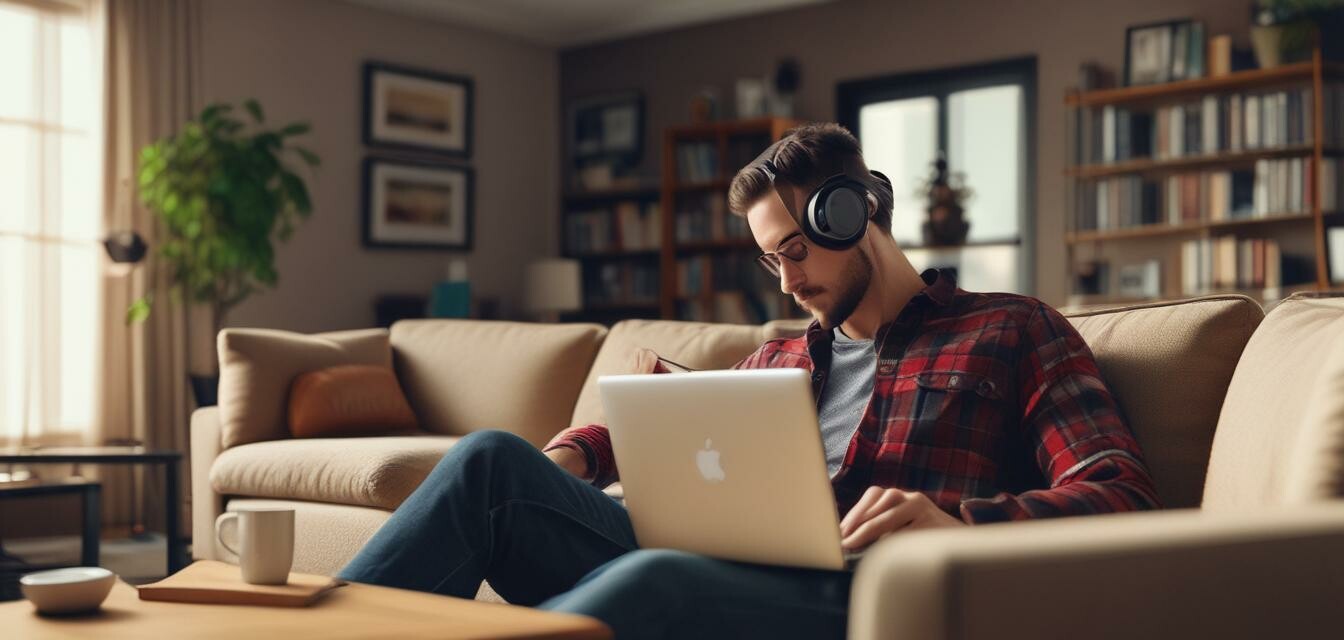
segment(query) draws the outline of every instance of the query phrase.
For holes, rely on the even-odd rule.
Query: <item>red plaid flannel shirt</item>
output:
[[[1157,494],[1137,444],[1099,372],[1093,354],[1078,332],[1059,312],[1034,298],[1004,293],[970,293],[958,288],[951,273],[930,269],[920,275],[929,286],[912,298],[895,321],[880,328],[875,337],[878,360],[873,394],[833,484],[840,514],[846,513],[870,485],[923,492],[944,511],[973,523],[1158,508]],[[770,340],[733,368],[803,367],[812,373],[814,397],[819,397],[830,365],[832,334],[814,321],[802,338]],[[606,428],[598,424],[563,431],[544,448],[567,446],[585,453],[599,488],[619,479]]]

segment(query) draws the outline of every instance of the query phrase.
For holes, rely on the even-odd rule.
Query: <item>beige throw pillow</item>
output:
[[[381,329],[368,329],[307,335],[285,331],[264,329],[224,329],[218,336],[217,345],[220,363],[219,405],[221,426],[221,446],[226,448],[253,442],[282,439],[289,436],[286,417],[289,388],[295,377],[306,372],[342,364],[365,364],[392,367],[388,331]]]

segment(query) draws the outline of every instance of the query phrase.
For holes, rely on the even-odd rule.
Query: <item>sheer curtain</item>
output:
[[[153,268],[153,252],[159,234],[156,217],[139,203],[136,175],[140,150],[153,141],[174,133],[199,110],[201,9],[197,0],[111,0],[106,8],[104,190],[101,210],[108,230],[134,230],[150,245],[150,256],[133,271],[108,270],[103,281],[104,299],[95,315],[100,316],[105,358],[99,373],[105,384],[99,407],[99,437],[105,439],[136,439],[153,448],[177,450],[183,454],[179,478],[190,479],[188,421],[191,408],[187,379],[190,344],[214,344],[209,329],[192,332],[192,326],[209,326],[208,314],[190,313],[172,297],[164,272]],[[161,475],[143,474],[144,484],[138,493],[128,492],[124,483],[114,492],[104,491],[105,514],[124,519],[134,499],[142,502],[145,523],[152,529],[160,528],[163,513]],[[150,291],[154,296],[154,310],[146,322],[128,327],[123,320],[129,303]],[[189,504],[180,510],[187,532],[190,528]],[[190,490],[180,492],[189,501]]]
[[[0,445],[85,444],[95,440],[101,360],[102,249],[98,242],[103,226],[100,196],[102,175],[102,50],[99,7],[95,0],[0,0],[0,302]]]

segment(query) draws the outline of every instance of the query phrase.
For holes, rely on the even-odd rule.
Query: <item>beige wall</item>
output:
[[[373,325],[373,298],[384,293],[425,293],[446,274],[450,251],[366,249],[361,246],[361,163],[367,152],[361,142],[362,62],[372,59],[468,76],[475,79],[474,150],[467,163],[476,173],[475,245],[466,256],[475,293],[500,297],[506,313],[518,306],[525,260],[555,253],[558,199],[558,69],[555,51],[502,36],[397,15],[332,0],[206,0],[204,9],[203,88],[205,99],[236,101],[256,96],[272,121],[309,120],[314,130],[305,143],[322,157],[323,165],[309,183],[316,211],[278,251],[279,288],[245,301],[227,321],[231,326],[263,326],[310,332]]]
[[[562,101],[610,90],[640,88],[645,94],[647,112],[645,170],[657,176],[662,128],[688,121],[689,99],[702,85],[716,86],[725,101],[731,103],[733,83],[738,77],[763,76],[784,56],[795,56],[801,63],[802,83],[796,106],[800,118],[834,120],[836,82],[847,80],[1034,55],[1038,62],[1036,202],[1036,295],[1052,305],[1062,304],[1066,291],[1064,232],[1066,183],[1061,173],[1066,161],[1063,96],[1081,62],[1095,60],[1119,71],[1122,65],[1125,25],[1189,17],[1205,20],[1210,33],[1231,33],[1244,45],[1250,4],[1245,0],[843,0],[763,16],[722,22],[563,52],[560,64]]]

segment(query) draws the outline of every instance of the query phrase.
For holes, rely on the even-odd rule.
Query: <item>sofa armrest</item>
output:
[[[220,559],[215,549],[215,537],[214,526],[215,520],[223,511],[223,498],[212,489],[210,482],[210,473],[215,460],[221,452],[221,430],[218,407],[211,406],[198,409],[192,413],[190,428],[191,483],[192,499],[192,555],[194,559]]]
[[[1344,628],[1344,614],[1337,601],[1344,588],[1344,503],[1321,504],[1242,513],[1212,513],[1190,510],[1132,513],[918,531],[890,536],[873,547],[860,564],[852,586],[849,631],[850,639],[958,638],[966,640],[1058,637],[1117,638],[1226,638],[1315,637],[1324,630]]]

